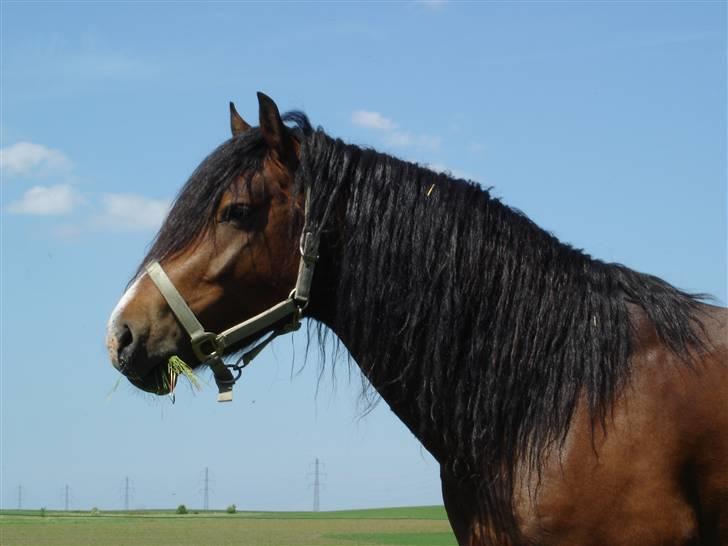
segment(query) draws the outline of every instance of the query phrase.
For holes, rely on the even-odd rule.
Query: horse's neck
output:
[[[374,361],[368,345],[357,347],[351,342],[352,334],[345,325],[336,324],[336,294],[326,289],[336,285],[336,272],[334,267],[324,259],[317,271],[315,281],[315,292],[312,296],[309,316],[325,325],[333,332],[377,392],[390,408],[434,457],[440,461],[443,450],[438,439],[440,431],[423,429],[420,425],[420,418],[414,402],[405,391],[405,386],[397,381],[387,381],[399,373],[398,368],[405,363],[387,363],[386,369],[390,371],[392,377],[372,377],[369,372]],[[382,340],[372,340],[371,344],[380,343]]]
[[[348,341],[349,333],[333,326],[331,328],[347,349],[353,359],[378,393],[392,411],[407,427],[412,433],[438,461],[442,461],[442,449],[438,433],[442,431],[428,430],[421,430],[419,413],[416,408],[415,401],[410,399],[404,389],[403,385],[399,381],[388,384],[386,378],[371,377],[368,371],[371,367],[371,360],[366,350],[351,349],[352,345]],[[395,373],[397,365],[387,366]]]

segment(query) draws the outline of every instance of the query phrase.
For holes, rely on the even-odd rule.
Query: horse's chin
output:
[[[168,394],[171,390],[169,383],[167,368],[164,363],[160,363],[152,368],[145,376],[141,377],[130,375],[126,376],[130,383],[139,389],[149,393],[161,396]]]
[[[144,376],[140,376],[135,374],[125,374],[130,383],[141,390],[153,394],[161,396],[169,394],[175,386],[170,383],[169,369],[167,363],[169,358],[159,359],[159,360],[152,365]]]
[[[168,362],[172,356],[178,356],[193,369],[199,368],[199,364],[191,349],[183,347],[177,347],[172,350],[158,353],[150,356],[139,354],[131,367],[121,368],[122,373],[132,385],[145,392],[161,396],[169,394],[175,387],[170,384],[169,367]]]

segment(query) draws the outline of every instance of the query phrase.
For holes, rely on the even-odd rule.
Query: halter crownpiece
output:
[[[287,299],[244,321],[218,334],[206,331],[157,260],[152,261],[145,266],[145,270],[167,302],[170,308],[190,338],[193,351],[201,364],[206,364],[212,369],[218,389],[218,402],[232,401],[232,388],[246,366],[277,336],[298,330],[303,310],[308,306],[315,265],[318,259],[319,235],[307,230],[309,202],[309,188],[306,192],[304,225],[300,248],[301,257],[296,284]],[[291,320],[272,331],[268,337],[243,355],[235,365],[226,365],[222,357],[230,347],[282,321],[287,318]]]

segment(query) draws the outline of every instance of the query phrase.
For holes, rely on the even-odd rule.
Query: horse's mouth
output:
[[[169,373],[166,366],[161,362],[159,365],[155,366],[145,375],[141,377],[133,373],[129,373],[125,374],[130,383],[141,390],[157,395],[165,395],[170,393],[172,389],[170,382]]]

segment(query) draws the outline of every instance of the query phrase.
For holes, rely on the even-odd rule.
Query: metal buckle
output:
[[[201,363],[204,363],[214,358],[222,358],[223,348],[218,341],[216,334],[209,332],[204,332],[191,338],[191,342],[194,353]]]
[[[303,231],[299,243],[299,251],[302,258],[306,263],[314,263],[319,259],[318,246],[318,242],[315,238],[313,232],[309,231]]]

